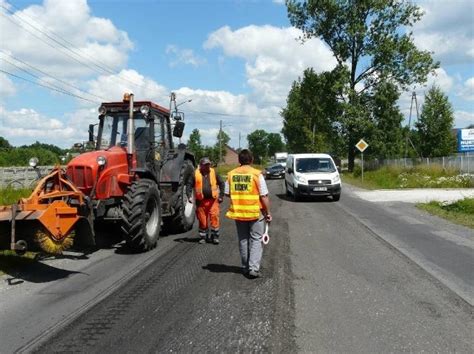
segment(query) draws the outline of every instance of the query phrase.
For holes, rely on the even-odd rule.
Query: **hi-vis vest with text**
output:
[[[198,168],[195,172],[195,194],[196,200],[200,201],[204,199],[203,188],[203,177],[199,169]],[[216,176],[214,168],[210,168],[209,176],[211,187],[212,194],[212,198],[216,199],[218,196],[218,189]]]
[[[231,219],[243,221],[249,221],[258,219],[260,215],[260,211],[261,207],[259,189],[259,179],[260,171],[247,165],[245,165],[232,170],[228,175],[228,180],[231,203],[226,216]]]

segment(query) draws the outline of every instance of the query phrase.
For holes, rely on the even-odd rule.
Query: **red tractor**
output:
[[[181,138],[184,127],[184,113],[178,112],[174,94],[171,95],[170,110],[149,101],[135,102],[133,94],[126,94],[122,102],[103,103],[99,109],[98,135],[94,135],[94,125],[89,125],[89,145],[94,151],[85,152],[71,160],[64,171],[58,167],[49,175],[42,179],[30,198],[21,200],[19,204],[11,207],[0,207],[0,221],[10,221],[11,249],[24,251],[31,237],[35,244],[48,253],[60,253],[74,243],[90,244],[95,241],[94,224],[111,222],[120,225],[127,245],[135,251],[148,251],[156,246],[161,227],[165,226],[170,232],[179,233],[192,229],[195,217],[195,203],[189,202],[186,193],[186,184],[193,175],[195,166],[194,156],[187,151],[184,144],[174,145],[173,137]],[[22,228],[29,233],[23,232],[19,240],[15,232],[27,223],[36,225]]]

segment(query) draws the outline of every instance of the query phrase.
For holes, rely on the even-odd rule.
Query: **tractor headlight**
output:
[[[107,111],[106,107],[104,106],[100,106],[98,110],[99,114],[101,115],[105,115]]]
[[[96,162],[97,160],[98,165],[101,167],[105,166],[107,162],[107,161],[106,157],[102,156],[98,156]]]
[[[150,107],[147,105],[143,105],[140,107],[140,111],[143,115],[147,116],[150,110]]]
[[[38,158],[34,157],[29,159],[29,163],[30,167],[35,168],[37,165],[39,161]]]

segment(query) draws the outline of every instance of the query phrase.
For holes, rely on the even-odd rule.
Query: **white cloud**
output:
[[[162,105],[168,102],[170,92],[165,87],[158,84],[153,80],[145,77],[134,70],[121,70],[117,75],[104,75],[88,82],[89,89],[88,91],[96,95],[104,98],[104,101],[119,101],[122,99],[124,92],[132,92],[137,100],[150,100]]]
[[[124,66],[127,60],[128,51],[132,50],[133,46],[126,33],[117,29],[110,20],[91,16],[89,7],[86,0],[73,0],[69,1],[55,0],[45,0],[42,5],[32,5],[20,11],[10,6],[11,13],[1,9],[0,24],[2,31],[2,50],[17,58],[26,62],[52,75],[70,79],[87,76],[99,72],[105,72],[97,66],[102,66],[105,70],[112,71]],[[100,57],[100,64],[93,61]],[[16,69],[9,67],[10,71]]]
[[[285,4],[285,0],[273,0],[273,3],[281,5]]]
[[[170,66],[175,67],[180,64],[190,65],[194,67],[198,67],[206,63],[205,59],[200,57],[194,53],[194,51],[190,49],[180,48],[175,45],[168,45],[166,49],[166,54],[170,55]]]
[[[16,89],[14,84],[6,74],[0,73],[0,97],[9,96],[13,95],[16,93]]]
[[[283,28],[271,26],[256,26],[252,25],[232,31],[227,25],[210,34],[203,46],[208,49],[221,48],[226,56],[244,58],[248,85],[254,90],[253,95],[255,102],[259,102],[263,105],[276,105],[283,106],[292,83],[301,75],[306,68],[312,67],[318,72],[331,69],[335,67],[336,62],[327,46],[318,39],[311,39],[303,45],[296,39],[303,35],[301,31],[293,27]]]
[[[468,101],[474,101],[474,77],[472,77],[470,78],[464,82],[464,84],[460,91],[459,95],[464,99]]]
[[[63,146],[74,137],[76,133],[73,127],[66,125],[56,118],[50,118],[43,116],[34,110],[25,108],[14,111],[7,111],[4,107],[0,107],[0,136],[2,136],[14,145],[32,143],[37,140],[40,141],[46,141]]]
[[[474,20],[474,3],[470,0],[458,0],[454,1],[421,1],[419,4],[425,13],[421,20],[415,26],[413,31],[415,42],[418,48],[425,50],[434,51],[436,59],[441,60],[442,64],[465,63],[471,63],[474,58],[474,27],[472,24]]]
[[[455,120],[455,127],[460,128],[464,128],[470,125],[474,124],[474,114],[473,112],[461,111],[456,111],[454,112]]]
[[[262,108],[250,100],[249,96],[243,95],[237,95],[224,91],[216,91],[196,90],[189,88],[182,88],[176,91],[180,102],[179,96],[185,99],[192,98],[192,102],[186,104],[182,108],[186,115],[186,121],[187,125],[184,136],[188,136],[195,127],[200,130],[202,141],[205,145],[215,145],[217,133],[222,120],[223,130],[231,137],[230,146],[238,147],[239,141],[239,132],[242,138],[241,145],[246,145],[246,140],[245,136],[257,129],[263,129],[269,132],[279,132],[282,127],[282,121],[279,115],[279,108],[274,106],[269,106]]]
[[[454,83],[454,79],[448,75],[446,71],[442,68],[438,68],[440,69],[436,69],[434,74],[430,74],[426,83],[425,86],[430,87],[434,85],[435,86],[439,87],[444,93],[448,94],[451,90],[453,87]]]

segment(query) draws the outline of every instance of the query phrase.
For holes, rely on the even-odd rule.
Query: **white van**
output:
[[[296,201],[301,196],[331,196],[334,201],[339,201],[341,194],[341,179],[337,168],[331,156],[327,154],[314,153],[310,154],[293,154],[288,156],[285,171],[285,184],[287,196],[292,195]]]

